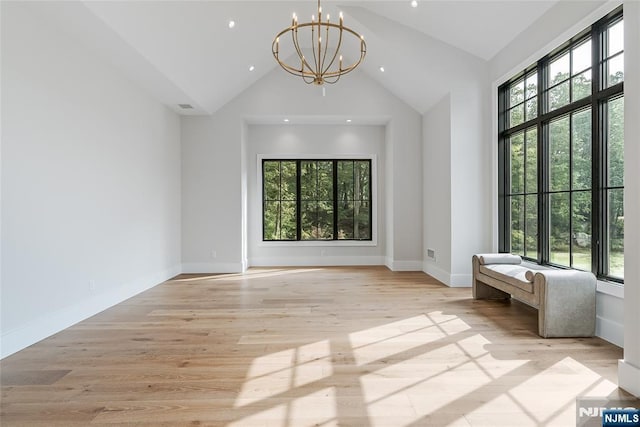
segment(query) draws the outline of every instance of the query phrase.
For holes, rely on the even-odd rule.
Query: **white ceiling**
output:
[[[34,2],[29,5],[54,25],[58,25],[73,36],[82,40],[94,51],[148,90],[161,101],[182,114],[211,114],[224,105],[277,66],[271,54],[271,44],[276,33],[290,24],[292,12],[296,12],[303,22],[316,12],[317,4],[314,0],[296,1],[237,1],[140,1]],[[438,76],[453,72],[443,64],[440,69],[431,65],[441,60],[444,48],[472,61],[485,61],[490,59],[516,36],[549,9],[557,1],[483,1],[419,1],[418,8],[412,8],[409,0],[385,1],[322,1],[323,11],[337,17],[339,9],[345,12],[345,24],[365,35],[369,51],[361,69],[417,110],[423,113],[447,92]],[[193,105],[194,110],[180,110],[176,104]],[[231,30],[228,25],[229,20],[235,20],[236,26]],[[383,64],[388,72],[383,74],[378,70]],[[292,84],[300,84],[292,75]],[[248,71],[251,64],[256,68],[253,72]],[[348,84],[346,78],[339,84]]]

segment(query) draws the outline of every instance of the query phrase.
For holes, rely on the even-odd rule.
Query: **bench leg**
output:
[[[473,287],[473,299],[510,299],[511,295],[510,294],[490,286],[477,280],[474,280]]]

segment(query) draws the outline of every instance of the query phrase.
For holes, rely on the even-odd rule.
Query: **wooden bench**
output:
[[[477,254],[472,257],[473,277],[473,299],[508,299],[513,297],[532,306],[538,310],[538,334],[543,337],[589,337],[595,335],[596,279],[592,273],[574,270],[547,269],[541,270],[532,270],[522,265],[520,256],[508,254]]]

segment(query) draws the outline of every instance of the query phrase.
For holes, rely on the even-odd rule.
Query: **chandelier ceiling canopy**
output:
[[[317,15],[312,15],[311,22],[299,23],[296,14],[293,15],[291,25],[277,34],[272,44],[272,52],[277,62],[283,69],[292,74],[301,77],[308,84],[323,85],[324,83],[333,84],[339,80],[341,76],[354,70],[363,60],[366,54],[366,44],[363,36],[345,25],[343,16],[341,11],[338,24],[331,22],[329,13],[323,16],[319,0]],[[295,64],[289,64],[285,62],[293,54]],[[346,52],[343,56],[343,48],[351,48],[352,52]],[[348,58],[358,58],[353,62],[346,64]]]

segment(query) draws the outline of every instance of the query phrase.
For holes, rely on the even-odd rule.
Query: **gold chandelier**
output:
[[[283,69],[292,74],[301,77],[308,84],[323,85],[324,83],[333,84],[337,82],[341,76],[354,70],[362,61],[366,54],[366,44],[363,36],[344,25],[342,12],[340,12],[339,23],[331,23],[329,13],[326,18],[323,22],[322,9],[319,0],[318,1],[317,21],[313,14],[311,21],[299,24],[295,12],[293,15],[292,24],[277,34],[272,44],[272,52],[277,62]],[[358,38],[360,49],[357,61],[350,65],[344,66],[342,52],[343,36]],[[288,33],[291,33],[291,42],[299,60],[299,65],[289,65],[280,59],[280,38]],[[312,60],[307,59],[303,53],[299,39],[299,29],[302,36],[311,41]]]

